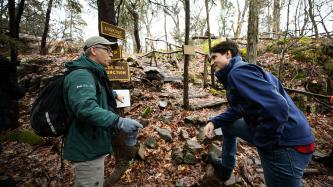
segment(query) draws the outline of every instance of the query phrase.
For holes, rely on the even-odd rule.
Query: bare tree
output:
[[[189,87],[188,82],[189,84],[189,61],[190,59],[189,55],[185,55],[184,60],[184,87],[183,100],[183,104],[185,109],[189,109]],[[190,24],[190,0],[184,0],[185,18],[185,45],[188,45],[189,43]]]
[[[206,15],[207,23],[208,39],[209,55],[211,52],[211,36],[210,29],[209,14],[208,1],[210,0],[205,0]],[[211,67],[211,83],[214,88],[215,86],[215,67],[213,64]],[[207,67],[207,63],[205,60],[205,64]],[[206,69],[205,67],[204,69]]]
[[[181,37],[180,24],[180,13],[182,9],[182,8],[179,4],[180,1],[174,1],[174,4],[167,6],[169,7],[164,7],[164,10],[167,15],[171,17],[175,25],[174,31],[172,35],[176,42],[177,43],[181,43],[182,41]]]
[[[280,27],[280,17],[281,9],[280,0],[274,0],[273,9],[273,28],[272,30],[274,34],[274,38],[278,38],[279,37]]]
[[[49,24],[50,18],[53,2],[53,0],[49,0],[48,3],[45,19],[44,30],[42,37],[41,43],[40,54],[42,55],[46,55],[47,53],[46,41],[49,30]]]
[[[10,37],[15,40],[18,40],[19,38],[19,32],[21,19],[23,12],[25,4],[25,0],[21,0],[19,3],[17,9],[15,6],[15,0],[8,0],[8,5],[9,23],[9,27]],[[13,63],[17,63],[17,55],[18,57],[17,47],[14,45],[12,45],[11,48],[11,60]]]
[[[248,3],[249,5],[248,1],[250,0],[245,0],[245,4],[241,13],[240,7],[239,0],[237,0],[237,5],[238,9],[237,10],[238,14],[237,19],[237,25],[235,33],[234,31],[234,36],[235,38],[239,38],[241,33],[243,23],[244,23],[245,14],[246,14],[248,7]]]
[[[308,0],[309,9],[308,10],[309,16],[312,23],[313,29],[314,29],[316,38],[320,35],[319,34],[316,21],[315,19],[314,10],[314,1],[312,0]]]
[[[259,10],[260,0],[251,0],[249,6],[249,14],[248,25],[247,44],[247,59],[249,63],[256,63],[257,53],[258,34],[259,20]]]
[[[135,0],[133,3],[132,0],[128,0],[130,1],[126,1],[126,7],[132,17],[133,21],[133,33],[135,41],[136,47],[136,51],[137,53],[141,52],[141,47],[139,31],[140,31],[139,26],[139,14],[138,12],[140,8],[140,0]]]

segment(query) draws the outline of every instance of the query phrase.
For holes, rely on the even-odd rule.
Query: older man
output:
[[[64,159],[72,161],[75,169],[75,186],[103,186],[104,180],[104,160],[106,155],[112,152],[111,136],[114,130],[119,130],[127,134],[135,134],[142,125],[136,121],[129,118],[123,118],[118,116],[114,111],[116,107],[116,103],[115,99],[117,97],[108,85],[108,78],[105,69],[111,62],[112,55],[110,46],[113,44],[103,37],[95,36],[86,40],[84,44],[84,54],[77,60],[67,63],[66,66],[69,69],[76,69],[66,76],[63,85],[64,100],[67,111],[72,120],[70,128],[64,142]],[[134,145],[136,140],[126,141],[127,145]]]

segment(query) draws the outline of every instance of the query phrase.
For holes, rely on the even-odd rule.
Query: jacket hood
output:
[[[238,55],[236,56],[231,59],[229,64],[223,69],[219,70],[216,72],[215,73],[216,78],[217,76],[217,80],[225,86],[227,79],[228,74],[233,67],[235,63],[240,62],[238,61],[242,61],[242,60],[241,56]]]

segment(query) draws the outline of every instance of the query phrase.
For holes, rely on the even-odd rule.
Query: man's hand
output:
[[[212,138],[213,133],[214,129],[214,124],[211,122],[209,122],[204,128],[204,133],[207,138]]]
[[[138,128],[143,128],[142,124],[141,124],[135,120],[134,120],[130,118],[125,118],[119,117],[119,118],[117,126],[119,129],[125,133],[132,133],[138,130]]]
[[[123,95],[118,95],[116,99],[120,102],[123,103],[125,98]]]

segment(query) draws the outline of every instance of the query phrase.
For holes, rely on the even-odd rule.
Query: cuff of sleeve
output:
[[[115,99],[118,97],[118,96],[117,92],[113,91],[112,92],[112,93]]]
[[[210,117],[207,122],[207,123],[212,122],[214,126],[214,129],[220,128],[219,124],[218,126],[217,123],[215,121],[213,117]]]

